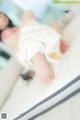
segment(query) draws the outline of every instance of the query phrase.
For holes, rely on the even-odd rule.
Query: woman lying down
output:
[[[38,79],[40,79],[42,82],[47,83],[52,80],[53,80],[54,76],[54,72],[51,67],[50,62],[54,62],[60,59],[62,59],[62,57],[65,53],[69,46],[66,40],[67,39],[64,39],[62,35],[62,31],[64,27],[64,24],[68,22],[68,19],[69,21],[71,17],[70,13],[66,14],[68,15],[63,18],[63,24],[60,22],[54,22],[50,25],[45,25],[37,21],[34,16],[32,12],[30,11],[29,11],[25,13],[22,20],[22,24],[18,27],[13,26],[13,25],[9,18],[4,13],[0,12],[0,33],[1,33],[0,37],[2,42],[13,51],[14,57],[15,55],[17,59],[25,69],[27,66],[27,64],[31,66],[33,68]]]

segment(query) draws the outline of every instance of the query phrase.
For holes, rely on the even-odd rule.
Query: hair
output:
[[[8,18],[9,21],[7,27],[10,28],[15,27],[15,26],[12,21],[5,13],[1,12],[0,13],[1,13]],[[2,40],[1,35],[4,30],[0,30],[0,42],[2,42]]]

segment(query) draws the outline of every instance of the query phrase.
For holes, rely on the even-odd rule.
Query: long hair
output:
[[[5,13],[1,12],[0,13],[1,13],[5,16],[7,17],[9,22],[8,23],[7,28],[10,28],[15,27],[15,26],[11,20]],[[0,42],[2,42],[2,40],[1,35],[4,30],[0,30]]]

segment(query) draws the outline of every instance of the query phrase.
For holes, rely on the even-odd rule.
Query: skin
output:
[[[1,11],[0,13],[0,30],[2,30],[6,29],[6,28],[8,24],[8,19]]]
[[[33,57],[32,61],[34,65],[34,68],[36,73],[36,77],[40,80],[45,83],[49,83],[54,77],[54,73],[51,67],[46,58],[44,54],[40,53],[38,53]]]
[[[50,82],[51,80],[53,80],[54,77],[54,73],[44,54],[41,53],[37,53],[32,59],[32,61],[34,65],[34,70],[35,70],[35,72],[38,79],[40,79],[43,83],[47,83]],[[19,39],[18,39],[19,30],[20,28],[17,27],[17,28],[12,28],[10,29],[10,28],[7,28],[5,27],[6,28],[2,35],[3,43],[8,47],[14,52],[15,51],[16,52],[17,49],[16,50],[19,41]],[[23,15],[22,23],[21,25],[23,26],[24,25],[30,20],[32,19],[35,19],[31,11],[29,11]],[[60,40],[60,49],[62,53],[65,53],[68,48],[68,43],[64,39]],[[3,22],[2,22],[3,26],[5,23],[4,22],[5,20],[3,20],[5,17],[2,16],[0,19],[1,21],[3,20]],[[60,31],[60,28],[56,27],[56,29],[58,29],[58,31]],[[7,25],[7,19],[6,19],[6,25]],[[1,20],[1,18],[3,19]],[[52,27],[54,27],[53,25]],[[2,25],[1,25],[2,26]]]

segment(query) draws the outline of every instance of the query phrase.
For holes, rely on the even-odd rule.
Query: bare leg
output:
[[[60,49],[61,53],[65,53],[69,47],[69,44],[67,40],[63,37],[60,41]],[[51,26],[52,27],[60,34],[63,36],[63,26],[61,26],[61,24],[57,21],[56,21],[52,23]]]
[[[55,29],[58,33],[63,34],[63,28],[61,24],[57,21],[55,21],[51,23],[50,26]]]
[[[71,12],[67,14],[63,17],[62,22],[64,23],[58,22],[60,21],[55,21],[50,24],[50,26],[56,30],[57,32],[63,36],[63,31],[66,26],[66,25],[70,23],[73,17],[73,13]],[[64,38],[63,37],[60,41],[60,47],[61,53],[65,53],[68,48],[69,48],[69,44],[67,40]]]
[[[66,13],[64,17],[63,17],[61,21],[54,21],[49,25],[52,27],[56,29],[56,31],[60,33],[61,34],[63,34],[63,31],[67,24],[68,25],[69,24],[74,16],[75,15],[71,12],[67,13]]]

